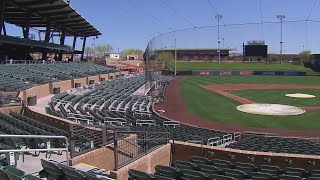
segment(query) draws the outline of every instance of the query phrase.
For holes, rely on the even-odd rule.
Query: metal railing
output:
[[[2,135],[1,133],[0,137],[1,139],[4,138],[10,138],[29,139],[43,139],[47,140],[43,149],[2,149],[0,150],[0,154],[4,153],[8,153],[8,164],[13,165],[17,164],[16,163],[15,153],[34,152],[61,152],[65,151],[66,153],[66,162],[68,166],[69,164],[69,150],[68,148],[69,146],[67,137],[63,136],[54,136],[34,135]],[[52,148],[51,142],[49,140],[51,139],[63,139],[65,144],[65,147],[56,147]]]
[[[170,142],[170,133],[164,132],[158,132],[154,133],[152,132],[130,131],[114,131],[114,151],[115,167],[115,171],[122,167],[136,160],[141,157],[162,146]]]
[[[113,143],[113,141],[114,131],[119,130],[125,131],[129,131],[131,127],[121,126],[115,126],[99,125],[77,124],[70,124],[70,152],[71,158],[85,153],[95,149],[98,148],[105,146],[105,145]]]

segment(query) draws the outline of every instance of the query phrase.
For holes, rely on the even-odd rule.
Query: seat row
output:
[[[59,63],[57,64],[23,64],[1,65],[0,68],[0,90],[7,91],[20,91],[32,87],[37,85],[35,84],[42,84],[55,82],[61,80],[65,80],[74,78],[85,77],[95,75],[111,73],[117,71],[113,68],[98,65],[91,63]]]
[[[313,170],[308,173],[305,169],[289,167],[282,169],[276,166],[266,165],[262,165],[258,167],[256,165],[248,163],[237,162],[233,164],[228,161],[219,159],[208,160],[208,159],[201,157],[191,157],[189,161],[180,161],[178,160],[173,163],[173,167],[158,165],[155,168],[156,172],[152,175],[141,172],[134,170],[130,170],[129,173],[130,179],[134,180],[147,179],[170,179],[199,180],[208,180],[215,179],[219,180],[252,179],[279,180],[278,179],[292,180],[309,179],[313,180],[320,179],[320,170]]]
[[[70,180],[96,180],[111,179],[105,173],[97,174],[92,173],[78,170],[70,166],[69,166],[59,163],[52,161],[48,161],[41,159],[41,163],[43,168],[39,173],[40,178],[45,178],[55,180],[65,179]]]
[[[3,180],[40,180],[42,179],[36,176],[30,175],[32,174],[27,175],[25,172],[18,169],[12,166],[0,166],[0,179]]]
[[[240,141],[232,144],[226,147],[231,148],[245,150],[255,151],[270,152],[281,153],[302,154],[316,155],[320,155],[320,147],[319,145],[308,140],[295,138],[290,138],[272,137],[254,136],[250,136],[250,137],[243,139]]]

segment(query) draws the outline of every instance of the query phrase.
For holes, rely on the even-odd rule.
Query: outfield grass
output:
[[[291,129],[320,129],[320,111],[310,111],[304,114],[296,116],[268,116],[248,114],[237,111],[236,108],[240,103],[201,87],[201,85],[208,84],[257,84],[261,83],[266,84],[290,84],[313,85],[319,85],[319,77],[305,76],[296,77],[284,76],[229,76],[225,77],[217,76],[210,76],[206,77],[200,76],[191,76],[181,82],[180,86],[180,90],[184,98],[186,105],[191,113],[204,119],[215,121],[219,121],[231,124],[237,124],[246,126],[268,128]]]
[[[247,90],[231,91],[227,91],[233,94],[253,101],[259,103],[274,103],[290,105],[302,107],[311,106],[320,106],[320,90],[314,89],[296,89],[278,90],[274,89],[276,90]],[[298,93],[311,94],[316,96],[315,98],[307,99],[296,98],[286,97],[285,94],[292,94],[294,93]]]
[[[184,69],[201,70],[281,70],[302,71],[313,71],[309,68],[307,68],[302,65],[300,65],[289,63],[277,64],[273,63],[273,64],[260,63],[256,63],[244,62],[246,63],[240,62],[221,62],[220,64],[216,62],[177,62],[177,69],[180,70]]]

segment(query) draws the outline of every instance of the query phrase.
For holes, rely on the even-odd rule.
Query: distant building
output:
[[[199,49],[164,49],[158,50],[157,49],[156,54],[163,53],[169,53],[174,57],[176,50],[177,56],[177,60],[180,61],[217,61],[218,59],[219,49],[213,48],[206,48],[202,49],[198,48]],[[222,48],[220,50],[220,55],[222,60],[224,60],[229,59],[229,55],[230,51],[232,51],[236,49]]]
[[[110,53],[108,54],[109,58],[115,59],[119,59],[120,58],[120,54],[118,53]]]
[[[137,54],[129,54],[127,55],[126,56],[126,60],[138,60],[139,59],[139,55]]]

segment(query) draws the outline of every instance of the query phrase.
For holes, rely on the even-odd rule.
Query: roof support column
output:
[[[22,27],[23,33],[23,35],[24,39],[28,39],[29,37],[30,23],[31,14],[29,12],[28,15],[26,16],[28,16],[25,27]]]
[[[2,0],[0,3],[0,36],[2,34],[2,30],[4,26],[4,18],[5,4],[5,0]]]
[[[77,36],[74,36],[72,48],[73,49],[71,57],[72,62],[73,61],[75,48],[76,44]]]
[[[45,35],[45,42],[48,43],[49,43],[50,39],[51,29],[51,22],[48,22],[47,25]]]
[[[44,42],[49,43],[50,39],[51,29],[51,24],[52,26],[51,22],[47,22],[47,25],[45,33],[45,37]],[[42,58],[43,60],[47,60],[48,56],[47,58],[47,52],[48,54],[47,50],[43,50],[42,54]]]
[[[62,29],[62,31],[60,39],[60,44],[61,46],[64,45],[65,41],[65,29]],[[62,58],[63,54],[63,50],[60,50],[59,53],[59,61],[62,61],[63,57]]]
[[[81,56],[81,61],[83,61],[85,48],[86,41],[86,37],[83,37],[83,42]]]

